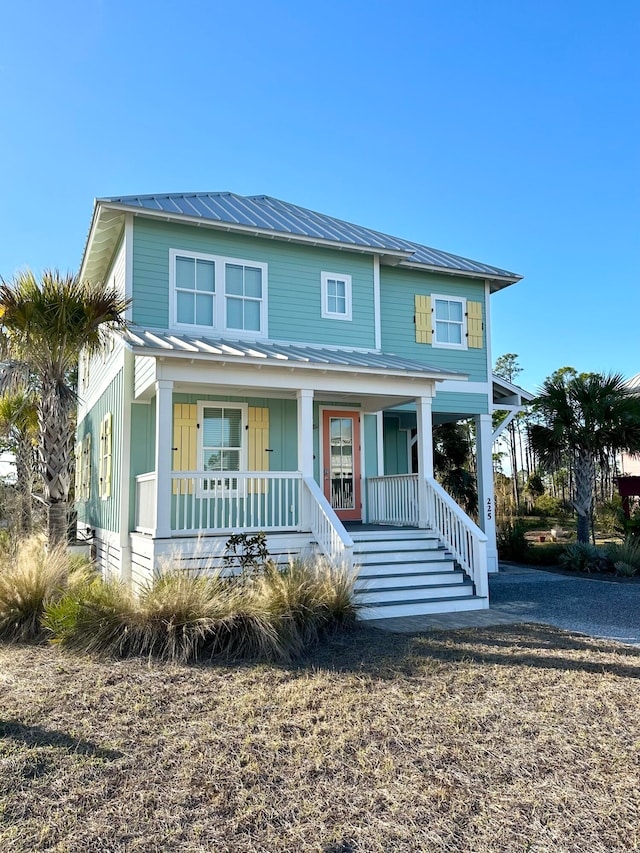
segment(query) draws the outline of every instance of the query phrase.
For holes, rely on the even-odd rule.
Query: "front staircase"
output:
[[[356,585],[356,601],[360,607],[359,616],[363,620],[483,609],[488,606],[488,600],[475,594],[474,584],[448,551],[435,532],[423,529],[379,526],[348,529],[354,543],[353,562],[360,569]]]

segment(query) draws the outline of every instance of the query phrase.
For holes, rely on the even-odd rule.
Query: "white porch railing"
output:
[[[351,569],[353,562],[353,541],[334,511],[320,488],[314,479],[310,477],[305,477],[302,482],[302,497],[303,515],[323,553],[333,562],[337,564],[344,564]]]
[[[226,532],[240,529],[265,531],[300,530],[300,490],[301,474],[297,472],[245,472],[231,471],[213,472],[194,471],[190,472],[173,472],[171,476],[172,485],[171,534],[187,532]]]
[[[187,533],[221,533],[243,530],[266,531],[264,532],[310,530],[323,553],[335,563],[352,565],[353,541],[313,478],[303,477],[300,472],[213,472],[172,472],[171,519],[171,534],[176,535]],[[156,474],[151,472],[136,477],[135,516],[135,530],[155,535],[156,511]]]
[[[136,477],[135,508],[135,524],[136,530],[140,532],[153,534],[156,524],[156,481],[155,472],[140,475]]]
[[[437,533],[475,584],[476,596],[484,597],[488,596],[487,553],[487,536],[464,512],[435,479],[427,477],[425,481],[426,491],[427,522]]]
[[[368,522],[383,524],[415,526],[419,526],[419,506],[418,483],[419,479],[417,474],[392,475],[367,478],[368,514]]]

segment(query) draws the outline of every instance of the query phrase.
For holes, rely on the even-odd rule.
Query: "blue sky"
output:
[[[610,2],[462,0],[410,2],[224,2],[91,0],[23,3],[0,6],[0,273],[5,279],[24,266],[77,269],[96,196],[158,192],[233,190],[242,194],[265,193],[368,226],[522,273],[526,279],[493,299],[493,355],[516,351],[524,370],[520,382],[533,390],[553,369],[570,363],[580,370],[618,370],[629,376],[639,371],[640,71],[635,53],[640,35],[640,4],[635,0]]]

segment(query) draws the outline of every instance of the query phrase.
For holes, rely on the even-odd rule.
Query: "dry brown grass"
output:
[[[598,853],[637,850],[640,845],[640,651],[536,626],[509,627],[405,637],[362,628],[335,638],[299,667],[151,665],[139,660],[98,662],[47,648],[0,646],[0,850],[62,853],[133,851],[270,851],[418,851],[484,853]]]

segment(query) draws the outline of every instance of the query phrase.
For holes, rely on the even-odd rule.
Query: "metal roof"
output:
[[[121,206],[140,209],[150,213],[191,218],[234,225],[239,227],[315,240],[389,253],[398,255],[400,267],[404,264],[486,277],[505,279],[512,283],[522,278],[518,274],[366,228],[265,195],[243,196],[229,192],[174,194],[124,196],[98,199],[96,204]]]
[[[347,348],[327,347],[266,341],[241,341],[204,335],[180,334],[132,327],[124,335],[125,341],[134,349],[190,355],[198,354],[223,359],[240,359],[255,360],[281,364],[319,366],[326,365],[349,368],[419,374],[434,378],[451,378],[466,379],[466,374],[451,370],[445,370],[391,354],[356,350]]]
[[[640,389],[640,372],[632,377],[625,383],[628,388],[634,391]]]

